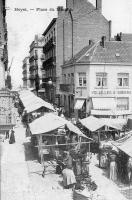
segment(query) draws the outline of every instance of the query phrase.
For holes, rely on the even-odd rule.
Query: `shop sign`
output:
[[[129,90],[121,90],[115,91],[117,90],[95,90],[90,93],[93,95],[123,95],[128,94],[128,95],[132,94],[132,92]]]

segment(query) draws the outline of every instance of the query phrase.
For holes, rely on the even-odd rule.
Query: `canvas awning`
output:
[[[66,125],[68,126],[66,127],[68,127],[70,131],[72,131],[78,135],[86,138],[88,137],[86,136],[75,126],[70,122],[65,119],[62,118],[56,115],[51,113],[48,113],[43,116],[33,121],[29,126],[30,126],[30,130],[33,135],[34,135],[50,132]]]
[[[34,111],[42,107],[48,108],[49,109],[53,111],[55,111],[53,106],[49,103],[45,101],[39,97],[36,96],[36,95],[29,91],[25,91],[24,93],[20,94],[20,98],[24,106],[26,111],[29,113]]]
[[[92,98],[93,108],[93,110],[115,110],[116,106],[116,103],[114,98]]]
[[[102,121],[95,117],[91,116],[80,120],[79,120],[83,126],[84,126],[88,129],[93,132],[103,127],[104,125],[104,123]]]
[[[28,112],[26,113],[30,113],[33,112],[43,107],[50,109],[50,110],[55,111],[52,105],[49,103],[43,100],[44,101],[39,101],[41,102],[37,101],[32,104],[28,104],[30,105],[26,106],[26,109],[24,109]]]
[[[83,105],[85,100],[83,99],[78,99],[75,104],[74,109],[78,109],[77,110],[81,109]]]
[[[120,139],[115,142],[111,143],[122,151],[124,152],[131,157],[132,157],[132,132],[129,132],[126,136]]]
[[[122,119],[114,118],[116,119],[110,118],[101,118],[99,119],[103,122],[101,123],[104,123],[105,126],[118,130],[122,130],[123,126],[127,124],[127,119]]]

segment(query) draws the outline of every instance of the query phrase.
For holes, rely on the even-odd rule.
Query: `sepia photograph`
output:
[[[0,200],[132,200],[132,0],[0,0]]]

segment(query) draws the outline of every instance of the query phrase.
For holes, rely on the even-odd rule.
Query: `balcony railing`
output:
[[[53,37],[44,45],[43,50],[44,54],[45,53],[55,46],[56,44],[56,39],[57,38]]]
[[[55,66],[56,62],[56,57],[51,57],[47,59],[43,62],[43,69],[49,66],[50,65],[51,66]]]
[[[67,92],[74,94],[75,92],[74,84],[60,84],[60,91]]]

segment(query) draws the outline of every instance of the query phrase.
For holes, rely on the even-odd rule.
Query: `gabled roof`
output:
[[[79,52],[71,59],[67,62],[66,61],[65,65],[84,63],[127,63],[132,64],[132,42],[118,41],[105,41],[105,46],[103,47],[99,42],[95,44],[92,43],[92,44],[85,47]]]

